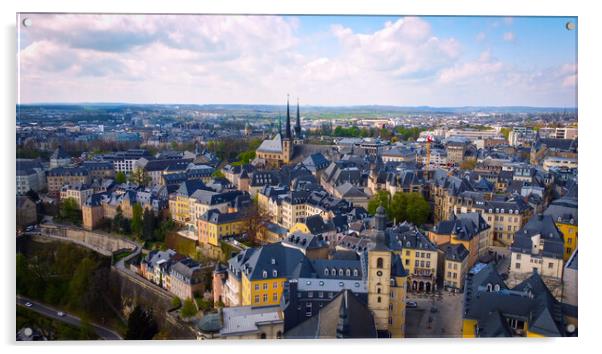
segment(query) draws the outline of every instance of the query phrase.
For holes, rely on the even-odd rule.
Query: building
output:
[[[51,169],[64,166],[68,166],[71,162],[71,156],[65,152],[61,146],[58,146],[50,157],[50,161],[49,168]]]
[[[557,228],[562,234],[564,238],[564,251],[563,258],[566,263],[578,246],[578,203],[577,198],[571,197],[563,197],[563,198],[553,201],[544,212],[543,214],[552,218]]]
[[[458,244],[462,244],[469,252],[469,256],[467,262],[469,267],[475,264],[479,256],[483,254],[491,244],[488,239],[489,233],[487,232],[490,227],[479,213],[471,212],[472,213],[457,214],[452,216],[449,220],[438,223],[429,234],[429,239],[433,242],[438,245],[449,243],[453,245]]]
[[[468,266],[469,252],[462,243],[456,244],[447,243],[438,246],[442,252],[444,261],[442,265],[443,267],[442,272],[444,289],[449,291],[458,292],[463,292],[465,276],[470,267]]]
[[[223,213],[216,209],[210,209],[200,216],[197,221],[198,240],[200,244],[207,244],[218,247],[222,238],[227,237],[240,236],[247,228],[248,219],[243,212],[237,212]]]
[[[46,188],[46,176],[44,168],[39,160],[27,159],[17,159],[16,164],[16,195],[23,195],[30,191],[39,192]]]
[[[86,168],[89,172],[89,176],[93,179],[97,179],[114,178],[115,174],[115,170],[113,164],[107,161],[83,161],[82,167]]]
[[[437,246],[433,243],[413,225],[405,222],[388,229],[388,248],[400,256],[404,268],[408,273],[408,291],[417,292],[431,292],[437,290],[438,258],[439,254]]]
[[[449,141],[446,145],[447,158],[447,162],[451,164],[461,164],[464,160],[465,155],[467,150],[467,144],[461,141],[457,141]]]
[[[197,322],[198,333],[197,335],[199,339],[281,339],[283,336],[284,317],[282,309],[278,306],[260,307],[246,306],[220,308],[218,312],[206,314],[202,319]]]
[[[562,275],[564,263],[563,258],[565,252],[563,235],[556,226],[552,216],[539,214],[535,216],[520,230],[516,234],[511,248],[510,276],[509,281],[512,285],[523,280],[533,272],[537,272],[547,283],[550,290],[556,296],[560,296]]]
[[[49,194],[58,196],[62,187],[67,184],[72,185],[84,185],[90,183],[90,178],[88,169],[81,167],[57,167],[48,171],[47,178],[48,192]]]
[[[182,300],[191,299],[202,296],[205,290],[205,285],[204,280],[207,275],[202,269],[199,263],[190,258],[186,258],[174,264],[170,269],[170,287],[168,290]]]
[[[29,197],[25,196],[16,196],[16,223],[17,227],[24,227],[33,224],[37,223],[37,208],[35,203]]]
[[[317,314],[291,328],[286,330],[284,337],[287,339],[331,339],[354,338],[378,338],[378,331],[375,325],[375,320],[372,313],[366,304],[362,301],[350,290],[345,290],[340,292],[323,307],[319,310]]]
[[[290,163],[293,157],[295,142],[302,143],[299,111],[299,107],[297,104],[297,125],[294,132],[298,132],[298,139],[293,137],[291,129],[290,114],[289,102],[287,98],[287,104],[286,127],[283,137],[281,131],[270,140],[264,140],[260,146],[256,149],[256,158],[265,161],[265,164],[274,167],[279,167]]]
[[[81,210],[83,205],[85,204],[88,199],[94,192],[93,188],[89,185],[85,184],[68,184],[61,187],[60,194],[60,200],[73,199],[80,210]]]
[[[464,294],[462,335],[466,338],[483,337],[559,337],[567,335],[565,317],[562,306],[553,296],[537,272],[530,273],[529,277],[513,288],[508,287],[497,272],[493,264],[487,265],[480,263],[472,268],[467,275]]]

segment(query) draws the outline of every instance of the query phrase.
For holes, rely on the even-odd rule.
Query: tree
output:
[[[259,207],[258,202],[256,197],[250,207],[243,211],[245,218],[247,221],[245,224],[244,231],[247,235],[249,242],[253,244],[257,244],[261,231],[272,218],[269,212]]]
[[[71,308],[78,309],[82,307],[83,302],[83,298],[89,286],[91,274],[97,266],[93,260],[87,257],[85,257],[78,265],[69,283],[68,294],[68,303]]]
[[[186,318],[194,316],[198,311],[195,304],[192,299],[188,298],[183,302],[183,303],[180,314],[184,318]]]
[[[146,186],[151,180],[150,176],[141,168],[140,167],[136,167],[132,172],[130,176],[130,182],[143,186]]]
[[[221,170],[217,169],[212,173],[212,177],[217,178],[224,178],[225,176]]]
[[[406,216],[408,221],[416,225],[421,225],[427,222],[431,212],[431,208],[428,202],[421,194],[417,193],[409,193],[408,196],[406,211]]]
[[[121,171],[120,171],[115,174],[115,182],[119,184],[126,183],[127,181],[127,177],[125,173]]]
[[[150,241],[154,240],[155,233],[156,221],[154,214],[150,209],[145,209],[143,215],[142,235],[141,238],[145,241]]]
[[[59,218],[67,221],[77,225],[81,224],[82,216],[81,209],[80,211],[76,200],[72,198],[67,198],[60,201],[59,214]]]
[[[181,307],[181,302],[180,298],[176,296],[172,299],[171,304],[172,308],[177,308]]]
[[[378,191],[370,200],[368,204],[368,212],[370,215],[374,215],[376,213],[376,209],[382,204],[386,211],[387,210],[389,209],[390,198],[390,194],[386,191],[382,190],[383,191]]]
[[[150,311],[145,311],[141,306],[136,306],[128,318],[128,324],[125,339],[132,340],[150,340],[159,332],[158,326],[152,314]]]
[[[139,203],[135,203],[132,209],[131,229],[135,237],[140,238],[142,237],[143,225],[142,217],[143,211],[142,207]]]

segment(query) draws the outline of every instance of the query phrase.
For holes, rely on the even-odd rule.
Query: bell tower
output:
[[[287,94],[287,106],[285,134],[284,138],[282,140],[282,159],[285,164],[290,163],[293,153],[293,144],[291,131],[290,112],[289,98]]]
[[[375,227],[376,231],[374,239],[375,246],[368,252],[368,307],[373,313],[377,330],[385,331],[389,331],[389,310],[391,287],[391,276],[392,254],[385,244],[386,222],[385,208],[382,205],[377,208],[375,218]]]

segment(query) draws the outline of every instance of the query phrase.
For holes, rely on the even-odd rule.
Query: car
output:
[[[57,311],[57,315],[60,317],[64,317],[65,316],[64,312],[59,311],[58,313]]]
[[[417,308],[417,306],[418,306],[416,302],[412,301],[408,301],[407,303],[406,301],[406,307],[409,308]]]
[[[27,307],[31,307],[34,305],[32,303],[28,302],[26,302],[25,305]]]

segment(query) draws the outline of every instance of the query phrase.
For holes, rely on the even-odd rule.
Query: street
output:
[[[22,306],[50,318],[61,321],[74,326],[79,327],[81,326],[81,320],[77,317],[64,312],[64,316],[57,315],[59,311],[53,308],[30,299],[17,295],[16,300],[18,306]],[[100,338],[106,340],[122,340],[123,338],[116,332],[107,328],[91,323],[92,327]],[[27,302],[32,303],[30,308],[25,305]]]
[[[408,294],[407,300],[417,302],[417,308],[406,308],[406,338],[413,338],[461,337],[462,315],[462,307],[463,295],[442,291],[434,295],[418,294]],[[436,312],[432,312],[432,308],[436,308]]]

